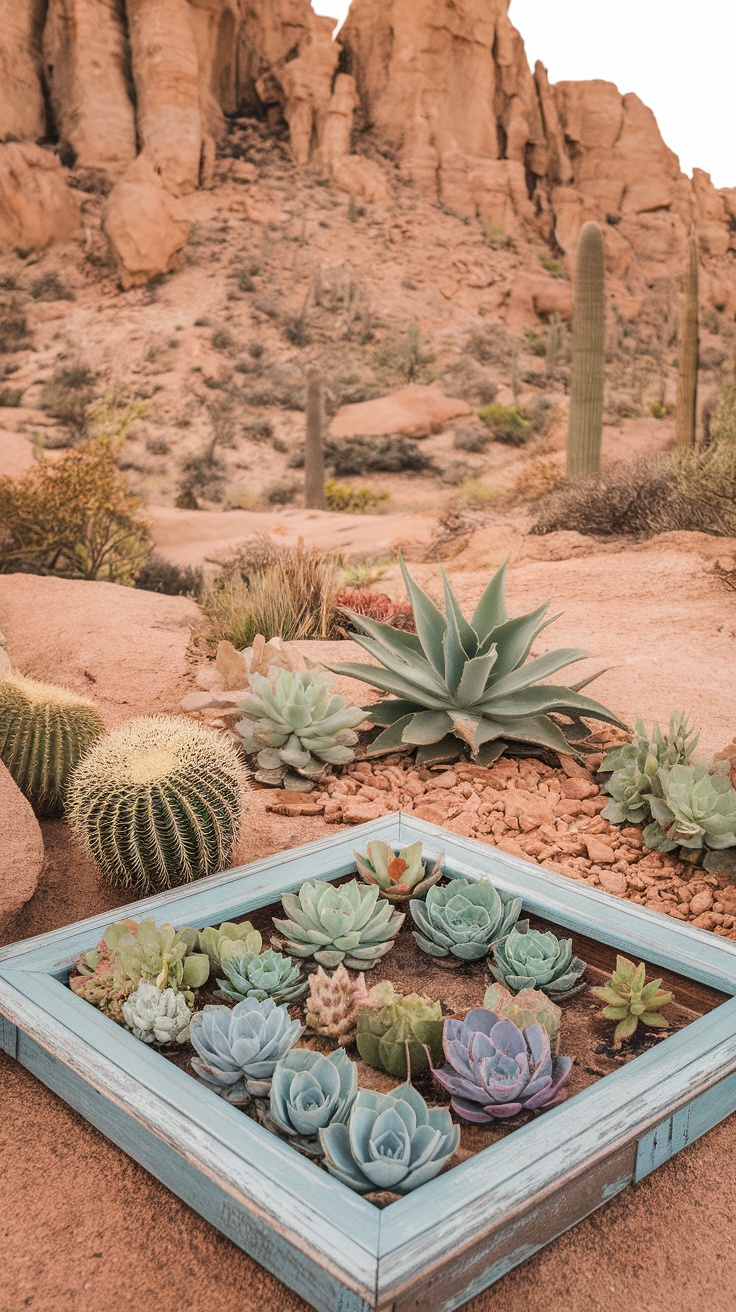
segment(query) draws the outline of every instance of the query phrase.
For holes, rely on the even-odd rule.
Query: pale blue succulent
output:
[[[612,799],[602,812],[604,818],[615,824],[643,822],[648,818],[652,793],[658,793],[657,780],[658,772],[676,765],[689,763],[699,738],[684,714],[673,712],[670,717],[668,734],[663,734],[658,723],[653,724],[652,733],[648,736],[642,719],[636,719],[634,736],[631,742],[620,745],[607,754],[600,766],[601,773],[612,772],[604,787]]]
[[[300,958],[313,957],[322,967],[333,968],[344,962],[345,966],[361,971],[371,969],[379,958],[390,950],[405,917],[394,910],[390,902],[384,900],[378,901],[380,889],[377,885],[365,885],[354,879],[339,886],[315,880],[304,882],[297,895],[285,892],[281,901],[289,919],[274,919],[273,923],[284,936],[289,953]]]
[[[489,880],[453,879],[445,887],[434,886],[429,889],[424,900],[410,900],[409,906],[416,928],[413,935],[419,947],[433,957],[453,956],[464,961],[477,960],[487,955],[492,944],[506,936],[518,918],[522,905],[522,898],[501,895]]]
[[[529,927],[529,921],[518,922],[505,939],[494,947],[491,973],[502,985],[516,993],[525,989],[539,989],[555,1000],[564,997],[580,987],[580,981],[587,964],[573,955],[572,939],[559,939],[550,931],[543,932]]]
[[[279,1003],[290,1003],[301,999],[307,991],[308,983],[299,967],[288,957],[269,949],[263,953],[246,952],[240,957],[230,956],[222,961],[222,968],[227,978],[218,980],[221,993],[238,1002],[247,997],[255,998],[261,1001],[268,997]]]
[[[679,846],[697,851],[703,848],[722,849],[736,846],[736,791],[731,787],[727,761],[721,761],[711,773],[704,765],[680,765],[660,771],[658,777],[658,796],[651,796],[650,803],[653,821],[643,832],[644,843],[651,849],[670,851]]]
[[[222,1005],[208,1005],[191,1019],[189,1034],[190,1040],[198,1055],[192,1059],[192,1066],[198,1075],[230,1102],[245,1102],[250,1097],[265,1097],[269,1094],[271,1078],[277,1063],[293,1046],[305,1028],[296,1020],[292,1020],[286,1005],[278,1006],[270,997],[261,1002],[254,998],[247,998],[232,1008]]]
[[[358,1073],[356,1064],[348,1058],[344,1048],[338,1048],[327,1056],[304,1048],[295,1048],[279,1061],[274,1071],[270,1095],[269,1118],[277,1131],[293,1140],[296,1145],[311,1153],[320,1153],[318,1133],[333,1123],[346,1123],[358,1092]]]
[[[386,1190],[405,1194],[434,1178],[445,1166],[459,1144],[460,1132],[446,1109],[428,1107],[424,1099],[410,1083],[405,1083],[387,1094],[361,1088],[355,1101],[347,1124],[334,1123],[318,1132],[327,1170],[340,1181],[360,1194]]]

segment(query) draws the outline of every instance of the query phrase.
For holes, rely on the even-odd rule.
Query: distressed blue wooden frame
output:
[[[430,855],[444,849],[450,877],[490,877],[499,889],[522,894],[525,911],[724,992],[728,1001],[561,1105],[381,1212],[72,993],[64,982],[77,954],[95,943],[110,920],[110,912],[0,950],[0,1046],[210,1222],[321,1312],[451,1312],[629,1184],[646,1175],[736,1109],[736,944],[588,887],[431,824],[397,813],[356,829],[128,906],[115,913],[199,926],[240,917],[314,877],[332,880],[354,870],[352,848],[378,836],[398,845],[421,839]]]

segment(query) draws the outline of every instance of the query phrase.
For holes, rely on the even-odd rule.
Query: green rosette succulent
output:
[[[256,781],[308,792],[323,773],[327,764],[343,765],[354,759],[355,728],[365,721],[365,711],[347,703],[346,699],[330,692],[332,680],[324,671],[273,672],[267,677],[255,673],[250,676],[252,695],[239,706],[243,718],[236,726],[246,752],[257,754]]]
[[[543,1024],[550,1041],[550,1049],[553,1056],[558,1053],[562,1009],[540,990],[532,989],[524,989],[514,996],[508,989],[498,984],[490,984],[486,990],[483,1002],[484,1009],[493,1012],[502,1020],[511,1020],[522,1032],[534,1024]]]
[[[379,902],[379,889],[377,885],[367,886],[353,880],[338,886],[318,880],[304,882],[297,895],[288,893],[282,895],[282,903],[289,919],[283,920],[274,918],[274,924],[284,937],[286,947],[291,955],[301,958],[311,957],[323,967],[333,968],[344,962],[347,967],[364,971],[372,968],[378,960],[390,950],[405,918],[386,901]]]
[[[346,1124],[358,1092],[358,1073],[356,1064],[348,1058],[342,1047],[326,1056],[305,1048],[294,1048],[277,1063],[272,1080],[268,1113],[265,1119],[267,1125],[288,1138],[294,1145],[310,1155],[321,1155],[318,1133],[331,1124]]]
[[[533,643],[550,621],[546,617],[549,600],[531,613],[510,619],[505,604],[505,564],[492,578],[471,617],[466,619],[443,571],[444,614],[411,577],[401,557],[400,562],[417,632],[407,633],[352,611],[346,611],[355,631],[351,636],[374,660],[374,664],[348,663],[329,667],[339,674],[354,678],[392,695],[365,709],[365,719],[384,728],[369,748],[370,754],[416,746],[418,763],[455,761],[468,749],[472,758],[485,766],[500,756],[509,743],[544,747],[560,754],[576,754],[571,742],[590,734],[584,717],[624,726],[609,710],[579,692],[591,678],[571,688],[545,682],[557,671],[588,656],[582,649],[562,648],[528,659]]]
[[[378,1010],[363,1009],[358,1013],[357,1034],[358,1053],[368,1065],[383,1070],[399,1079],[413,1079],[443,1059],[443,1021],[441,1004],[426,997],[414,994],[398,997],[393,1003]]]
[[[658,723],[654,723],[651,735],[647,735],[643,721],[637,718],[633,740],[614,749],[605,757],[600,767],[601,772],[612,772],[604,787],[612,799],[601,814],[613,824],[635,824],[644,822],[649,816],[651,794],[657,791],[657,776],[660,769],[688,763],[700,737],[688,722],[685,715],[673,712],[670,717],[669,732],[663,735]]]
[[[428,1107],[420,1093],[408,1082],[386,1094],[361,1088],[353,1105],[347,1125],[337,1122],[319,1131],[327,1171],[349,1187],[362,1194],[386,1190],[405,1194],[437,1176],[457,1149],[460,1139],[460,1128],[452,1123],[450,1112],[443,1108]]]
[[[142,981],[122,1004],[123,1017],[126,1027],[132,1031],[135,1037],[148,1044],[169,1045],[175,1043],[181,1044],[188,1040],[191,1011],[185,995],[168,987],[162,990],[150,981]]]
[[[247,952],[240,957],[228,956],[221,964],[227,978],[217,980],[222,993],[237,1002],[247,997],[263,1000],[268,997],[279,1003],[290,1003],[301,999],[307,992],[308,984],[299,965],[295,965],[291,958],[269,949],[263,953]]]
[[[518,922],[505,939],[494,946],[491,973],[500,983],[514,992],[526,989],[539,989],[554,999],[568,996],[579,988],[581,979],[587,964],[573,955],[572,939],[559,939],[550,931],[544,932],[530,928],[528,920]]]
[[[427,864],[422,858],[422,842],[418,841],[404,848],[395,849],[383,839],[368,842],[365,855],[353,850],[359,875],[366,883],[378,885],[381,897],[398,904],[414,898],[423,898],[431,887],[438,883],[442,875],[442,864],[444,852],[440,854],[428,869]]]
[[[599,999],[607,1004],[601,1013],[604,1018],[618,1021],[614,1034],[614,1046],[618,1046],[635,1033],[640,1022],[650,1028],[667,1029],[670,1023],[659,1011],[662,1007],[673,1001],[674,994],[661,989],[662,978],[647,982],[644,962],[635,967],[633,962],[618,954],[615,970],[604,986],[592,988],[591,992]]]
[[[419,947],[433,957],[442,958],[452,956],[462,961],[474,961],[486,956],[494,943],[507,935],[517,920],[522,906],[522,898],[501,896],[489,880],[453,879],[447,886],[430,888],[424,900],[412,899],[409,906],[416,928],[412,933]]]
[[[697,851],[703,848],[724,849],[736,845],[736,791],[732,788],[728,774],[728,761],[717,762],[717,771],[711,774],[705,766],[683,765],[659,772],[658,781],[662,796],[651,796],[650,803],[653,821],[643,832],[644,843],[651,849],[669,851],[679,847]]]
[[[232,956],[241,957],[246,953],[260,953],[262,946],[262,936],[253,926],[249,920],[241,923],[223,922],[219,927],[209,926],[199,932],[198,943],[200,951],[206,953],[213,968],[217,969],[224,965],[225,959]]]
[[[116,989],[131,983],[135,988],[141,981],[152,980],[160,990],[170,987],[175,991],[200,988],[209,978],[210,963],[207,954],[193,952],[198,940],[197,931],[189,928],[176,929],[167,922],[157,927],[152,917],[143,918],[133,929],[134,922],[118,922],[108,927],[103,936],[103,942],[114,958],[113,979]]]

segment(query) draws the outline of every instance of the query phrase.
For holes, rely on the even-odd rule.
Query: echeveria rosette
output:
[[[550,931],[544,932],[530,928],[528,920],[518,921],[505,939],[494,946],[490,970],[496,980],[515,993],[525,989],[539,989],[554,999],[566,998],[583,986],[580,982],[587,964],[573,955],[572,939],[559,939]]]
[[[684,715],[673,712],[670,717],[669,732],[663,735],[658,722],[653,724],[652,732],[649,736],[641,719],[636,719],[633,740],[610,751],[599,766],[602,773],[612,772],[604,787],[612,799],[602,812],[604,818],[615,824],[634,824],[644,822],[649,816],[651,794],[657,790],[656,778],[660,769],[688,763],[697,744],[699,737]]]
[[[249,920],[241,923],[223,922],[219,927],[209,926],[199,932],[198,941],[200,951],[208,955],[212,968],[220,969],[226,957],[233,956],[242,957],[245,952],[260,953],[262,946],[262,937]]]
[[[592,988],[591,992],[606,1004],[601,1013],[604,1018],[617,1021],[614,1037],[614,1046],[618,1047],[624,1040],[633,1036],[640,1022],[650,1028],[667,1029],[671,1024],[661,1013],[661,1008],[674,1000],[674,994],[660,988],[662,981],[661,977],[647,983],[644,962],[635,966],[633,962],[619,954],[615,969],[610,978],[603,986]]]
[[[197,930],[186,928],[176,929],[166,922],[158,927],[152,917],[145,917],[138,923],[127,921],[117,922],[108,927],[103,936],[103,942],[112,955],[115,986],[119,988],[131,981],[135,987],[141,980],[152,980],[160,990],[170,987],[175,991],[200,988],[208,980],[210,963],[206,954],[194,952],[198,939]]]
[[[720,761],[712,773],[704,766],[683,765],[660,771],[658,778],[658,796],[651,795],[650,804],[653,821],[643,832],[644,843],[651,849],[666,851],[681,847],[691,850],[728,848],[736,845],[736,791],[731,787],[727,761]]]
[[[359,875],[366,883],[378,885],[381,896],[393,902],[401,903],[414,898],[423,898],[431,886],[437,884],[442,875],[442,864],[444,853],[440,854],[427,870],[427,864],[422,858],[422,842],[418,841],[403,848],[395,849],[383,839],[368,842],[365,855],[353,850]]]
[[[588,656],[584,649],[562,648],[528,659],[534,642],[550,621],[546,617],[549,601],[528,614],[509,619],[505,602],[505,565],[494,574],[470,619],[464,615],[442,568],[445,614],[414,580],[399,557],[417,633],[403,632],[352,611],[347,612],[355,632],[350,636],[372,656],[374,664],[348,663],[329,667],[339,674],[352,677],[392,695],[365,709],[365,718],[384,729],[369,748],[369,755],[411,746],[417,747],[417,763],[455,760],[467,749],[474,760],[485,766],[497,758],[510,742],[541,746],[562,754],[576,754],[571,742],[589,735],[585,717],[625,727],[609,710],[579,692],[595,675],[572,688],[545,682],[558,671]]]
[[[321,1152],[318,1139],[319,1131],[333,1124],[347,1122],[358,1091],[358,1074],[356,1064],[348,1058],[343,1048],[339,1048],[327,1056],[304,1048],[295,1048],[277,1063],[272,1079],[267,1123],[311,1155]]]
[[[485,1009],[468,1011],[464,1021],[451,1019],[445,1020],[444,1039],[445,1065],[433,1072],[435,1080],[451,1095],[451,1107],[462,1119],[479,1124],[488,1124],[498,1119],[508,1119],[524,1111],[539,1113],[559,1103],[565,1096],[564,1085],[570,1074],[574,1060],[568,1056],[552,1056],[548,1033],[542,1024],[535,1023],[522,1030],[513,1022]]]
[[[232,1008],[222,1005],[207,1006],[191,1018],[189,1038],[197,1054],[192,1060],[192,1065],[197,1074],[230,1102],[247,1102],[248,1096],[263,1097],[268,1096],[272,1076],[277,1063],[295,1045],[304,1028],[298,1020],[292,1020],[286,1005],[277,1005],[270,997],[262,1001],[249,997]]]
[[[333,1123],[319,1135],[327,1169],[335,1178],[362,1195],[383,1190],[405,1194],[434,1178],[444,1168],[459,1144],[460,1132],[446,1109],[430,1107],[411,1084],[405,1083],[388,1094],[361,1089],[354,1103],[347,1125]]]
[[[142,981],[122,1004],[122,1012],[126,1027],[132,1031],[135,1037],[148,1044],[156,1043],[161,1046],[184,1042],[188,1039],[191,1011],[184,993],[176,992],[170,987],[160,991],[153,982]]]
[[[365,712],[347,703],[346,699],[331,692],[332,678],[323,671],[274,671],[267,677],[254,673],[249,677],[253,694],[239,706],[243,717],[236,727],[246,752],[257,753],[257,781],[278,786],[286,781],[289,787],[308,791],[323,773],[327,764],[343,765],[354,759],[355,728],[365,720]]]
[[[559,1036],[563,1010],[543,992],[533,989],[524,989],[514,996],[508,989],[498,984],[490,984],[486,990],[483,1001],[484,1009],[494,1012],[499,1018],[513,1021],[520,1029],[525,1030],[535,1023],[543,1024],[550,1039],[551,1053],[556,1056],[559,1048]]]
[[[344,962],[346,966],[362,971],[371,969],[379,958],[390,950],[405,918],[383,899],[379,905],[379,889],[377,885],[365,885],[354,879],[338,886],[318,880],[304,882],[297,895],[286,893],[281,898],[288,920],[275,919],[273,923],[283,936],[290,955],[302,958],[311,957],[324,967],[333,968]]]
[[[409,906],[416,928],[412,933],[419,947],[433,957],[444,958],[450,955],[462,961],[474,961],[486,956],[492,945],[510,932],[521,911],[522,899],[518,897],[503,898],[489,880],[453,879],[445,887],[433,886],[423,900],[411,900]]]
[[[413,1079],[442,1059],[443,1016],[440,1002],[415,994],[397,997],[384,1007],[377,1010],[370,1008],[360,1010],[357,1022],[357,1045],[359,1054],[368,1065],[383,1070],[399,1079]]]
[[[291,1003],[299,1000],[307,993],[308,983],[299,967],[288,957],[269,949],[263,953],[247,952],[240,957],[227,956],[221,964],[227,978],[217,980],[221,993],[238,1002],[249,996],[261,1001],[270,996],[276,1003]]]

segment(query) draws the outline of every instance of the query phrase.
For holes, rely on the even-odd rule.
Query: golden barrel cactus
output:
[[[70,775],[83,757],[104,733],[105,727],[98,711],[90,701],[66,689],[26,678],[16,673],[9,673],[0,683],[0,758],[38,816],[48,817],[60,814],[63,808],[64,794]]]

